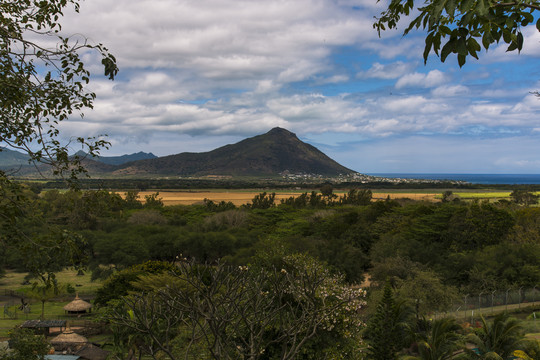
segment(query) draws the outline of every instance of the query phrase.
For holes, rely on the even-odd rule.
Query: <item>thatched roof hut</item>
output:
[[[106,360],[110,352],[92,344],[87,344],[89,345],[84,346],[81,350],[77,351],[76,355],[80,355],[81,359],[88,360]]]
[[[50,340],[50,342],[56,352],[60,352],[65,355],[74,355],[78,357],[82,360],[105,360],[109,354],[109,351],[104,350],[88,341],[85,337],[76,333],[68,327],[63,333]]]
[[[91,311],[92,306],[93,305],[89,303],[80,298],[79,297],[77,292],[75,299],[71,302],[63,307],[64,310],[70,314],[83,314],[87,312],[87,311]]]
[[[69,327],[59,335],[50,340],[50,343],[54,346],[57,351],[59,347],[60,348],[77,348],[84,345],[88,344],[88,339],[81,335],[77,334]]]

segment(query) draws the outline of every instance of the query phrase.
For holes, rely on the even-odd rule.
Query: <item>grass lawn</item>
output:
[[[87,295],[95,294],[95,293],[102,283],[101,281],[91,281],[91,273],[86,271],[84,275],[78,276],[76,270],[72,269],[67,269],[55,274],[60,284],[69,284],[75,288],[77,292]],[[20,273],[12,271],[7,271],[6,276],[0,279],[0,296],[5,294],[5,290],[10,290],[24,292],[30,289],[32,285],[22,285],[26,273]]]
[[[0,279],[0,338],[4,338],[8,336],[9,330],[27,320],[39,319],[41,315],[42,303],[37,300],[25,297],[25,301],[30,303],[31,310],[29,314],[26,314],[18,308],[21,304],[19,299],[7,296],[12,291],[25,294],[33,287],[30,285],[22,285],[26,273],[19,273],[12,271],[7,271],[6,276]],[[76,270],[72,269],[67,269],[56,274],[59,284],[69,284],[78,292],[82,295],[93,295],[101,285],[101,281],[91,282],[91,273],[87,272],[83,276],[78,276]],[[67,304],[74,298],[74,294],[64,294],[54,301],[46,302],[44,308],[44,315],[45,319],[74,319],[65,314],[63,307]],[[3,312],[8,311],[9,315]]]
[[[2,306],[2,313],[0,316],[0,339],[8,337],[8,333],[12,328],[21,324],[27,320],[37,320],[41,318],[41,314],[42,306],[41,302],[31,299],[30,300],[30,313],[26,314],[18,308],[21,303],[16,301],[10,302],[4,302]],[[63,319],[68,321],[68,324],[71,324],[70,320],[74,322],[79,321],[82,319],[86,320],[90,320],[94,317],[87,317],[79,318],[66,315],[63,307],[71,301],[54,301],[52,302],[46,302],[44,306],[44,319]],[[13,317],[9,318],[4,312],[6,303],[8,310]]]

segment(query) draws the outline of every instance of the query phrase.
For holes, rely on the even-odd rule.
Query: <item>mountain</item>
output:
[[[81,150],[74,154],[79,157],[88,171],[95,174],[108,173],[114,171],[118,165],[144,159],[152,159],[157,158],[154,154],[150,153],[141,152],[119,156],[104,157],[106,156],[91,157]],[[28,162],[29,157],[27,154],[5,148],[0,148],[0,169],[7,171],[11,171],[20,176],[30,175],[36,173],[36,167],[32,164]],[[37,164],[37,169],[43,174],[47,176],[52,176],[50,166],[42,164]]]
[[[161,157],[157,157],[151,153],[140,152],[128,155],[109,157],[90,157],[82,151],[76,153],[82,160],[83,165],[93,177],[104,176],[108,177],[135,176],[205,176],[209,175],[266,177],[273,176],[286,172],[293,174],[310,174],[328,176],[354,173],[356,172],[339,164],[313,146],[300,141],[294,133],[281,128],[275,128],[264,134],[248,138],[237,143],[224,146],[208,152],[198,153],[183,153]],[[0,153],[0,169],[14,169],[19,176],[35,176],[37,172],[36,167],[27,165],[27,155],[12,150],[2,149]],[[48,165],[40,164],[38,168],[40,173],[48,177],[52,176],[52,171]]]
[[[27,154],[24,154],[17,151],[10,150],[6,148],[0,148],[0,168],[16,167],[25,166],[29,165],[28,160],[29,158]]]
[[[140,152],[118,156],[112,156],[108,157],[102,156],[92,157],[88,157],[88,159],[105,164],[110,165],[122,165],[122,164],[139,160],[152,159],[158,158],[154,154],[150,153],[146,153],[141,151]],[[85,158],[89,155],[82,151],[78,151],[75,155],[77,155],[81,158]]]
[[[221,175],[240,176],[266,176],[277,175],[286,171],[295,174],[316,174],[328,176],[353,173],[355,172],[339,164],[314,147],[299,140],[296,135],[282,128],[274,128],[265,134],[245,139],[235,144],[227,145],[208,152],[200,153],[184,153],[151,159],[135,161],[118,166],[113,175],[166,175],[189,176]]]

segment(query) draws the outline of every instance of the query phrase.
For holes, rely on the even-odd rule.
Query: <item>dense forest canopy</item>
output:
[[[231,203],[206,201],[202,205],[164,207],[157,193],[140,200],[136,191],[128,191],[125,197],[109,191],[47,191],[39,196],[27,187],[25,209],[39,215],[41,222],[19,220],[27,238],[50,238],[51,243],[67,231],[76,240],[68,256],[54,246],[41,252],[39,258],[28,257],[29,249],[21,249],[15,244],[3,248],[3,267],[30,272],[39,265],[53,271],[73,263],[84,264],[104,275],[149,260],[173,262],[178,254],[201,263],[214,263],[219,260],[235,265],[249,264],[257,250],[270,244],[280,244],[293,253],[306,253],[325,262],[336,271],[344,274],[350,283],[362,282],[367,271],[376,282],[389,276],[394,282],[428,274],[443,286],[473,293],[516,286],[532,287],[540,281],[540,209],[506,201],[496,203],[452,201],[430,203],[402,200],[371,201],[371,192],[367,190],[352,190],[340,197],[332,193],[309,192],[274,205],[272,194],[261,193],[247,206],[237,207]],[[62,230],[43,231],[40,225],[45,223]],[[404,273],[396,270],[404,262],[409,262]]]

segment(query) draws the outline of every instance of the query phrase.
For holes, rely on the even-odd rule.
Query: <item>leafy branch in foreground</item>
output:
[[[79,7],[77,0],[50,0],[46,1],[18,0],[7,0],[0,2],[0,142],[3,146],[28,153],[31,162],[43,163],[51,165],[56,176],[69,172],[69,179],[75,179],[78,173],[85,172],[78,157],[72,158],[68,156],[69,144],[61,144],[58,125],[74,113],[79,113],[85,108],[92,108],[96,94],[85,90],[85,86],[90,80],[90,72],[86,68],[81,58],[87,51],[95,51],[101,56],[105,74],[113,80],[118,71],[115,59],[102,44],[90,44],[85,38],[60,36],[61,25],[58,20],[62,15],[65,7],[72,3],[78,13]],[[109,146],[103,139],[78,137],[76,141],[91,155],[96,155],[100,148]]]
[[[0,150],[7,148],[28,154],[30,163],[49,165],[54,175],[64,177],[75,187],[77,176],[86,172],[79,157],[69,157],[68,152],[73,141],[77,142],[90,156],[97,155],[100,149],[109,146],[108,142],[100,138],[89,138],[79,137],[66,143],[61,139],[60,124],[74,114],[82,114],[83,109],[92,108],[96,94],[85,89],[90,80],[90,74],[81,58],[90,51],[100,55],[105,75],[112,80],[118,72],[114,56],[101,44],[91,44],[81,36],[67,37],[61,36],[61,25],[59,21],[65,8],[70,5],[79,10],[78,0],[2,0],[0,4]],[[66,249],[71,249],[77,243],[61,229],[52,229],[40,215],[29,208],[28,195],[23,186],[15,183],[9,174],[0,169],[0,248],[18,247],[30,259],[45,258],[42,253],[51,251],[52,257],[61,257]],[[28,226],[42,226],[38,231],[28,231]],[[35,270],[38,275],[44,275],[45,268]]]
[[[456,54],[460,67],[465,64],[468,55],[478,59],[478,52],[483,48],[487,51],[492,44],[502,42],[508,44],[507,51],[522,50],[524,38],[521,29],[535,22],[534,12],[540,9],[540,2],[535,0],[513,1],[485,0],[427,0],[416,9],[414,0],[391,0],[390,4],[373,25],[379,32],[397,27],[402,16],[408,16],[419,10],[419,15],[412,20],[404,30],[404,35],[408,34],[411,30],[420,28],[427,31],[423,56],[426,63],[431,50],[444,62],[450,54]],[[536,22],[536,27],[540,32],[540,18]]]

